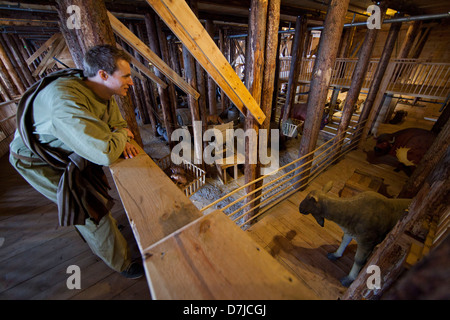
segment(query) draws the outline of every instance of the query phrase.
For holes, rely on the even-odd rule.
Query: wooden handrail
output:
[[[144,261],[144,269],[153,299],[230,299],[234,300],[251,299],[319,299],[312,289],[289,272],[265,250],[257,245],[253,239],[221,212],[217,210],[204,216],[138,145],[133,141],[140,154],[132,159],[120,159],[109,167]]]

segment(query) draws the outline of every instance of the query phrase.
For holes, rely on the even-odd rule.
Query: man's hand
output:
[[[139,151],[138,150],[134,145],[127,141],[124,149],[123,154],[126,160],[127,159],[133,158],[138,155]]]
[[[127,137],[131,139],[134,139],[134,135],[130,129],[126,128],[125,128],[127,131]]]

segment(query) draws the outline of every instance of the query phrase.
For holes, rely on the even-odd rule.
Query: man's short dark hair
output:
[[[98,45],[89,49],[85,56],[83,61],[84,69],[84,77],[94,77],[99,70],[104,70],[110,75],[117,70],[117,61],[122,59],[130,63],[130,57],[124,51],[117,48],[111,45]]]

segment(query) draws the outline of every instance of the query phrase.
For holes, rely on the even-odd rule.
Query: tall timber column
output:
[[[320,129],[320,124],[326,101],[332,72],[334,66],[341,37],[346,14],[350,0],[331,0],[325,20],[324,27],[320,37],[318,54],[316,60],[313,70],[307,104],[307,112],[301,141],[299,151],[299,157],[305,157],[298,162],[298,166],[302,166],[303,173],[299,175],[296,179],[299,183],[297,187],[303,184],[308,177],[310,172],[312,155],[306,157],[306,155],[315,149]]]
[[[260,104],[261,99],[262,85],[264,66],[264,54],[268,0],[252,0],[249,18],[249,33],[246,57],[245,78],[245,85],[257,103]],[[260,177],[260,164],[257,158],[258,150],[258,145],[259,125],[255,120],[251,113],[247,110],[244,126],[245,133],[253,133],[243,139],[249,139],[245,143],[245,160],[244,171],[246,184]],[[259,201],[255,201],[256,193],[251,193],[257,188],[254,183],[244,189],[248,195],[245,200],[246,204],[250,203],[245,209],[246,215],[245,220],[248,220],[251,216],[255,215],[255,211],[252,210]]]
[[[175,121],[173,117],[177,116],[172,113],[171,102],[168,88],[164,89],[161,85],[157,84],[157,89],[160,99],[161,107],[163,114],[163,119],[166,130],[170,148],[171,150],[174,144],[171,139],[172,134]],[[145,19],[146,29],[148,36],[149,44],[149,48],[157,55],[162,58],[162,57],[156,22],[157,17],[153,11],[149,9],[149,11],[145,13]],[[159,78],[165,79],[165,78],[161,71],[155,68],[155,73]]]
[[[303,48],[303,44],[305,40],[306,32],[306,17],[302,17],[298,16],[296,20],[295,31],[292,52],[292,56],[289,75],[285,104],[283,108],[282,115],[280,118],[280,121],[285,122],[289,118],[291,111],[293,105],[295,101],[296,91],[298,83],[298,79],[300,74],[301,65]]]
[[[388,67],[391,56],[395,46],[399,31],[401,27],[402,22],[392,23],[377,67],[372,84],[364,104],[364,108],[357,123],[362,124],[363,121],[368,120],[364,125],[364,129],[361,137],[360,144],[364,143],[371,129],[373,122],[377,118],[381,102],[384,95],[385,85],[383,89],[382,81],[390,80],[385,77],[389,76],[386,71]]]
[[[361,88],[364,81],[371,56],[374,44],[376,40],[379,29],[374,28],[372,29],[367,29],[365,38],[359,53],[359,57],[354,71],[352,75],[352,79],[349,91],[348,91],[342,113],[342,117],[337,132],[338,141],[343,139],[351,119],[353,112],[353,108],[360,94]],[[381,9],[381,15],[384,16],[386,9],[384,5]],[[339,152],[343,142],[342,140],[337,147],[337,151]]]
[[[116,46],[113,30],[109,21],[106,8],[104,1],[78,0],[57,0],[56,5],[60,21],[60,27],[77,68],[83,69],[82,58],[91,46],[106,44]],[[117,103],[124,118],[127,122],[130,130],[133,132],[136,142],[142,146],[142,142],[130,96],[124,97],[115,96]],[[73,10],[73,8],[79,8],[79,12]]]
[[[209,111],[209,115],[216,115],[217,113],[216,87],[217,88],[216,84],[211,76],[208,76],[207,84],[208,90],[208,99]],[[206,20],[205,27],[208,33],[211,37],[213,40],[214,38],[214,25],[212,20]]]

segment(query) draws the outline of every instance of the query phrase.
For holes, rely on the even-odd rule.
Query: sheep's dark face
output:
[[[321,203],[319,199],[318,192],[316,191],[311,191],[300,204],[299,207],[299,211],[300,213],[305,215],[312,214],[313,216],[316,220],[318,224],[322,227],[324,226],[324,219],[322,214],[321,213]]]

